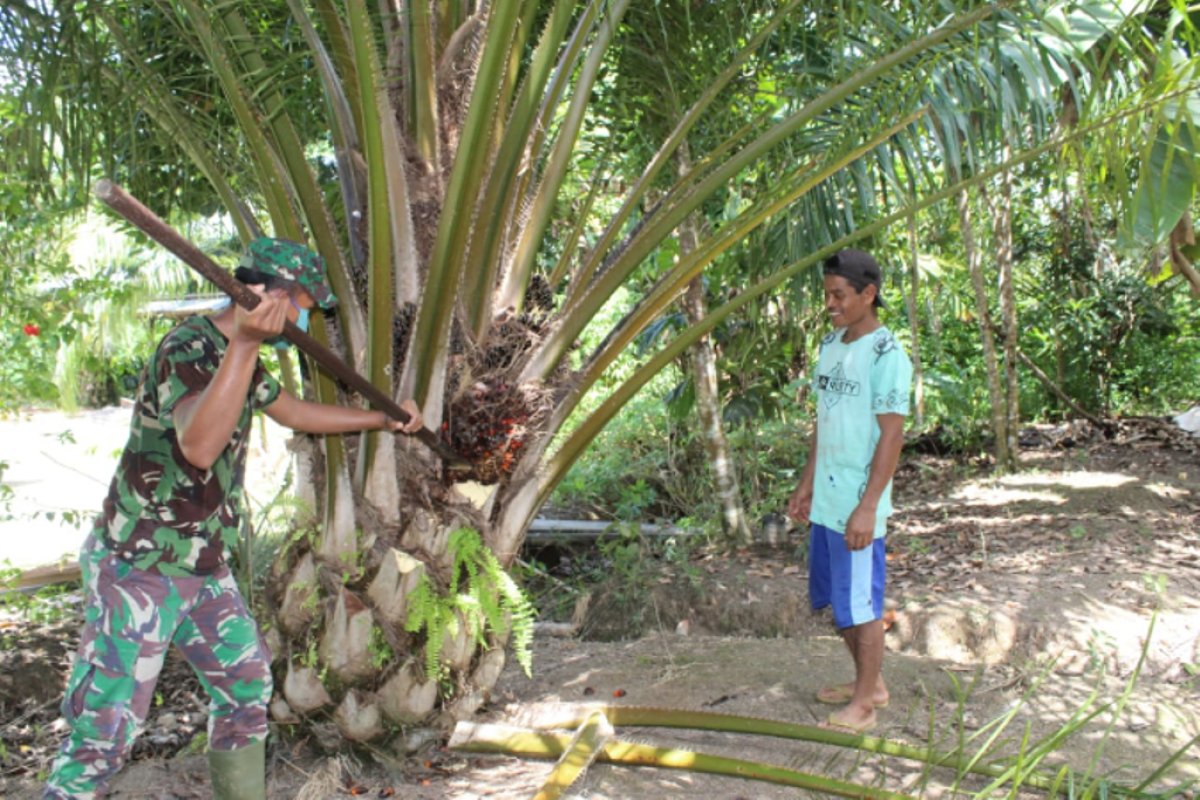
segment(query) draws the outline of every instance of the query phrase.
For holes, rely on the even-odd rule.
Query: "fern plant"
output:
[[[409,599],[406,630],[411,633],[426,632],[426,673],[431,680],[437,677],[441,668],[441,655],[446,633],[457,634],[460,617],[468,627],[468,634],[481,646],[486,646],[489,632],[501,638],[510,633],[515,657],[527,676],[531,676],[532,662],[531,645],[535,612],[528,598],[482,541],[477,531],[462,527],[449,535],[448,548],[453,555],[453,565],[446,593],[441,594],[425,574]]]

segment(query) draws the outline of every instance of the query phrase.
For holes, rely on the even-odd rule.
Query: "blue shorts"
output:
[[[851,551],[847,548],[844,535],[815,523],[811,530],[809,554],[809,584],[811,605],[815,611],[832,605],[835,624],[841,630],[882,618],[884,589],[886,577],[885,543],[882,537],[874,539],[872,545],[861,550]]]

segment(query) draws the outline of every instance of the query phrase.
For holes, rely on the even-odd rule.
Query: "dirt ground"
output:
[[[898,514],[889,533],[889,627],[885,668],[892,699],[873,735],[905,743],[976,751],[991,737],[991,760],[1030,752],[1083,708],[1104,709],[1058,746],[1045,763],[1135,784],[1192,742],[1153,785],[1162,790],[1200,777],[1200,470],[1194,443],[1149,424],[1126,428],[1110,441],[1077,430],[1068,440],[1058,434],[1023,452],[1024,471],[996,481],[975,465],[936,456],[907,455],[897,477]],[[700,710],[816,725],[832,710],[813,699],[818,688],[850,678],[850,663],[827,618],[807,611],[803,538],[797,530],[780,546],[727,555],[696,553],[686,561],[654,560],[648,549],[641,573],[647,591],[632,597],[599,587],[578,604],[581,629],[588,638],[537,638],[532,680],[510,665],[479,721],[519,724],[541,707],[590,703]],[[321,754],[315,739],[273,738],[270,754],[270,797],[533,798],[552,764],[503,756],[466,756],[445,750],[444,741],[414,730],[390,751]],[[75,633],[71,623],[41,626],[9,618],[0,622],[0,756],[0,796],[38,797],[37,777],[62,729],[55,706]],[[924,772],[912,761],[790,740],[689,730],[617,728],[622,739],[759,761],[927,797],[952,797],[953,771]],[[129,798],[199,798],[209,796],[206,760],[185,745],[203,725],[203,705],[185,665],[172,661],[160,686],[161,701],[111,796]],[[566,795],[575,798],[777,798],[809,796],[799,789],[694,772],[597,764]],[[624,630],[640,634],[634,640],[600,641]],[[977,791],[987,784],[972,778],[962,786]],[[999,735],[993,720],[1010,719]]]

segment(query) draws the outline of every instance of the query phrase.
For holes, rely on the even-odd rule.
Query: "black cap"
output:
[[[882,297],[881,270],[877,262],[869,253],[856,249],[844,249],[829,257],[824,263],[823,274],[827,276],[832,275],[844,277],[859,293],[868,285],[875,285],[877,292],[873,305],[877,307],[886,307]]]

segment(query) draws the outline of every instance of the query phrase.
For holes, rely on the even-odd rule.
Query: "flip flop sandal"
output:
[[[837,686],[830,686],[818,691],[815,696],[816,700],[820,703],[832,705],[843,705],[849,702],[853,696],[853,692]],[[875,708],[885,708],[889,705],[890,699],[880,703],[875,704]]]
[[[834,715],[831,713],[821,727],[827,729],[854,735],[863,735],[877,727],[878,723],[870,723],[858,726],[837,722],[834,719]]]

